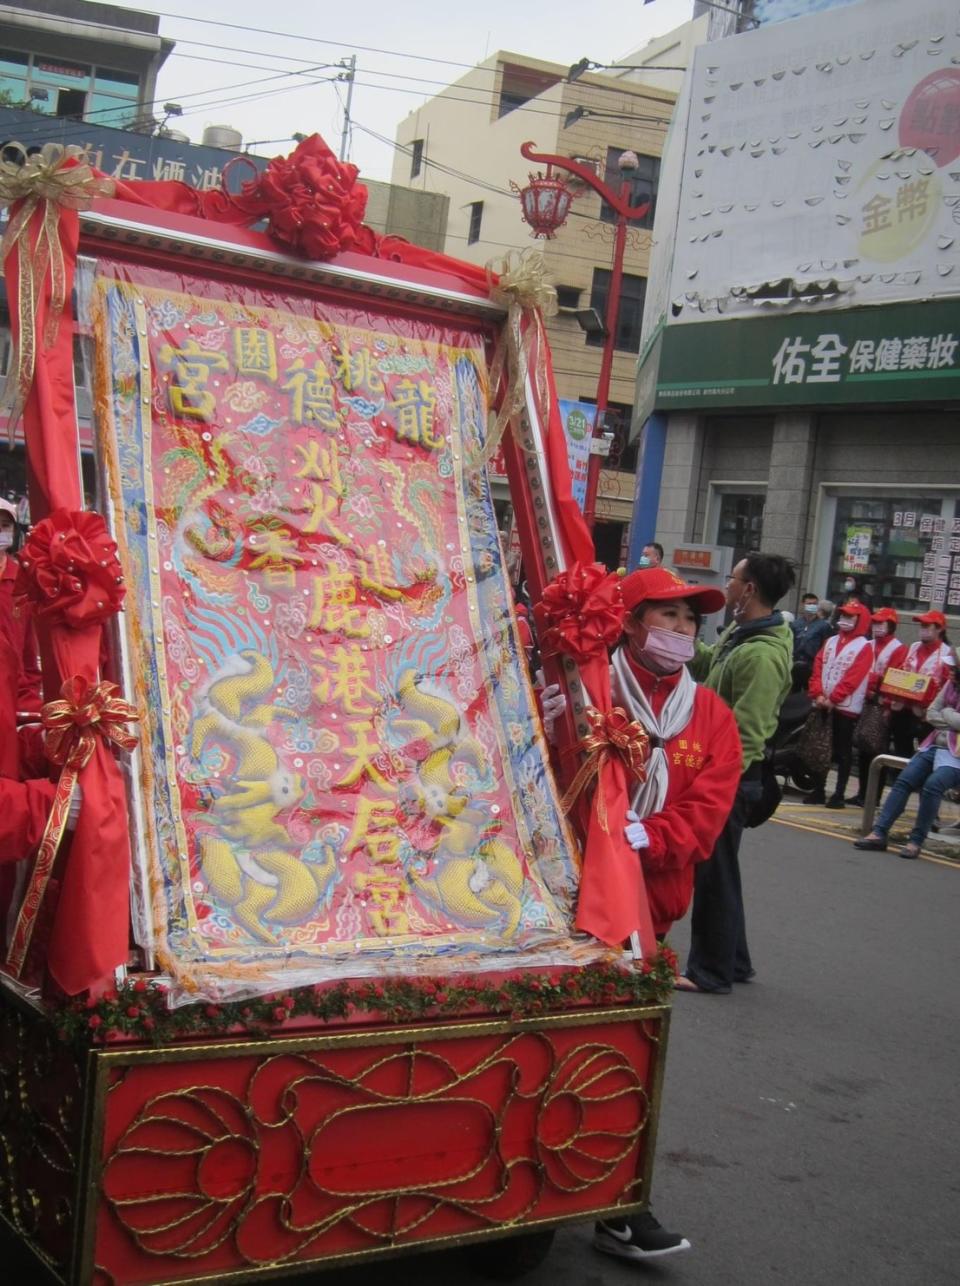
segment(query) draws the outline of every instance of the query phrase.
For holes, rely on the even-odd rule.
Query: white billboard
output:
[[[696,50],[667,321],[689,322],[782,309],[823,309],[960,294],[960,5],[944,0],[866,0],[809,18],[766,26]]]

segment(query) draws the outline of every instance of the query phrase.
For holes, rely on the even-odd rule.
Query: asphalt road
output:
[[[743,861],[749,935],[758,979],[727,997],[681,995],[676,998],[654,1183],[654,1208],[663,1222],[686,1233],[693,1250],[642,1268],[613,1261],[592,1252],[587,1228],[560,1232],[547,1262],[523,1279],[524,1286],[625,1286],[639,1277],[664,1286],[953,1286],[960,1278],[960,1169],[958,1162],[958,982],[960,974],[960,869],[922,860],[908,863],[895,855],[860,853],[843,841],[771,823],[745,838]],[[477,1286],[486,1281],[463,1254],[419,1257],[317,1276],[317,1286]],[[686,948],[686,925],[674,934],[674,946]]]
[[[857,851],[844,841],[771,823],[746,837],[743,860],[749,934],[758,979],[725,998],[680,994],[675,1002],[654,1184],[654,1208],[663,1222],[686,1233],[693,1250],[650,1265],[629,1265],[600,1256],[591,1247],[589,1227],[560,1230],[548,1260],[524,1278],[524,1286],[624,1286],[639,1279],[665,1286],[949,1286],[960,1280],[957,983],[960,978],[960,867]],[[326,1286],[480,1286],[486,1282],[467,1252],[401,1258],[328,1273],[280,1279]],[[11,1283],[34,1282],[7,1256]],[[686,925],[674,934],[674,946],[686,949]]]

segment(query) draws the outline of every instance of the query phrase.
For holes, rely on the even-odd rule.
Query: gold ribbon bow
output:
[[[94,752],[98,737],[125,750],[134,750],[139,739],[123,725],[140,720],[134,707],[116,696],[117,686],[109,682],[89,683],[80,676],[75,676],[62,684],[60,698],[46,703],[41,710],[41,723],[45,730],[45,748],[48,758],[62,768],[49,817],[38,850],[33,870],[18,916],[7,960],[8,966],[15,976],[20,976],[54,864],[68,821],[71,800],[80,772],[89,762]]]
[[[538,340],[534,383],[541,414],[545,421],[549,418],[550,402],[545,353],[546,341],[542,318],[554,315],[558,307],[556,290],[546,279],[542,252],[529,249],[507,255],[496,267],[489,263],[486,268],[489,293],[492,300],[507,309],[507,317],[497,342],[490,369],[490,392],[495,396],[502,379],[506,376],[506,388],[502,402],[487,436],[480,463],[485,464],[495,455],[507,425],[524,408],[526,375],[535,333]],[[530,316],[531,324],[524,326],[524,314]]]
[[[21,245],[23,251],[19,257],[19,285],[17,307],[20,328],[4,402],[10,415],[9,430],[11,437],[32,386],[37,354],[36,319],[43,284],[49,264],[51,276],[50,304],[43,341],[48,348],[56,341],[61,317],[66,303],[66,267],[59,235],[60,210],[86,210],[96,197],[113,195],[115,181],[100,175],[89,165],[78,160],[83,154],[79,147],[48,143],[32,155],[18,142],[7,143],[0,164],[0,208],[22,203],[10,220],[0,248],[0,269],[16,246]],[[42,206],[42,222],[33,248],[24,235],[37,208]]]
[[[630,776],[640,783],[646,780],[646,764],[650,750],[649,736],[640,721],[631,721],[623,708],[615,707],[606,714],[592,707],[586,710],[586,718],[591,730],[576,746],[586,757],[561,802],[562,811],[569,813],[582,792],[592,780],[597,779],[597,808],[598,818],[605,833],[610,834],[606,807],[602,787],[602,770],[607,761],[615,755],[622,760]]]

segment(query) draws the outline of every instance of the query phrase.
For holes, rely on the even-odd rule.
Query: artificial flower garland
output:
[[[395,1024],[442,1019],[481,1012],[527,1018],[587,1003],[604,1006],[663,1003],[671,995],[677,970],[677,955],[664,944],[655,959],[633,969],[605,962],[571,970],[529,971],[494,983],[454,978],[401,978],[378,981],[354,980],[227,1003],[199,1003],[169,1009],[165,990],[144,977],[133,978],[97,998],[75,999],[52,1011],[51,1019],[63,1040],[82,1047],[124,1038],[162,1044],[190,1037],[208,1038],[242,1031],[260,1037],[274,1033],[295,1018],[307,1018],[327,1022],[363,1015]]]

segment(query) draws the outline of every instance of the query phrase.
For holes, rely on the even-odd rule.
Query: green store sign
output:
[[[960,399],[960,299],[809,314],[669,325],[664,329],[656,389],[656,410],[665,411],[675,409],[765,407],[783,405],[947,400]]]

